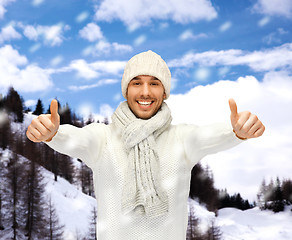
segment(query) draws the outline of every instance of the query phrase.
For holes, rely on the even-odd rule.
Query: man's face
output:
[[[163,85],[160,80],[154,77],[145,75],[141,75],[136,77],[131,80],[128,86],[127,93],[127,101],[130,108],[137,118],[148,119],[155,115],[160,108],[163,101],[166,97],[165,91]]]

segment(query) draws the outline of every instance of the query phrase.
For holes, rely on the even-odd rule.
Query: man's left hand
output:
[[[264,132],[265,131],[265,127],[262,123],[258,118],[258,117],[250,112],[246,111],[237,113],[237,107],[236,103],[233,99],[229,99],[229,104],[231,112],[231,116],[230,117],[233,130],[238,138],[243,139],[255,138],[261,136]]]

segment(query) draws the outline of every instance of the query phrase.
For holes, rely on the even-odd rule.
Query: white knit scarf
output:
[[[112,122],[118,128],[122,129],[122,136],[128,156],[128,167],[124,183],[122,198],[122,208],[124,213],[128,213],[134,211],[139,214],[146,214],[147,217],[154,217],[162,215],[168,212],[168,198],[167,194],[163,189],[161,185],[160,167],[159,158],[156,147],[156,139],[164,130],[168,128],[172,120],[171,114],[167,104],[163,102],[159,111],[151,118],[147,120],[140,119],[135,116],[129,108],[127,102],[123,102],[118,107],[112,117]]]

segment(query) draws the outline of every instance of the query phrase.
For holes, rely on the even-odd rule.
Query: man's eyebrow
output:
[[[141,80],[141,78],[137,76],[137,77],[132,78],[132,80]],[[160,80],[158,78],[154,77],[152,77],[151,80]]]

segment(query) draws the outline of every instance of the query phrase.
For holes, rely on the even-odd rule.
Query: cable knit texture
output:
[[[161,57],[161,56],[157,54],[150,50],[149,51],[140,53],[132,57],[127,63],[125,67],[121,83],[122,93],[125,99],[129,82],[135,77],[142,75],[147,75],[155,77],[161,81],[164,87],[165,92],[166,96],[166,100],[170,96],[171,80],[171,74],[169,69],[165,61]]]
[[[160,110],[151,118],[147,120],[139,119],[135,116],[129,108],[127,102],[122,102],[111,118],[116,127],[122,129],[122,137],[128,156],[128,171],[124,182],[122,203],[123,211],[126,213],[134,211],[140,214],[145,214],[150,218],[159,216],[168,212],[168,198],[166,193],[161,186],[161,181],[159,161],[159,156],[156,147],[156,139],[170,124],[172,119],[170,111],[166,103],[163,103]]]
[[[129,179],[129,151],[124,144],[123,130],[112,123],[108,125],[97,123],[92,123],[82,128],[78,128],[71,125],[61,125],[55,137],[47,144],[57,151],[82,160],[92,169],[98,216],[97,220],[98,240],[185,240],[188,220],[188,207],[187,203],[190,186],[191,171],[194,165],[202,158],[207,155],[230,148],[241,142],[234,134],[230,124],[214,124],[205,126],[187,125],[171,125],[163,131],[160,135],[155,137],[155,147],[159,160],[157,164],[160,170],[161,186],[168,196],[168,212],[156,217],[150,218],[145,214],[137,214],[133,211],[124,215],[122,204],[124,196],[124,186],[126,179]]]

